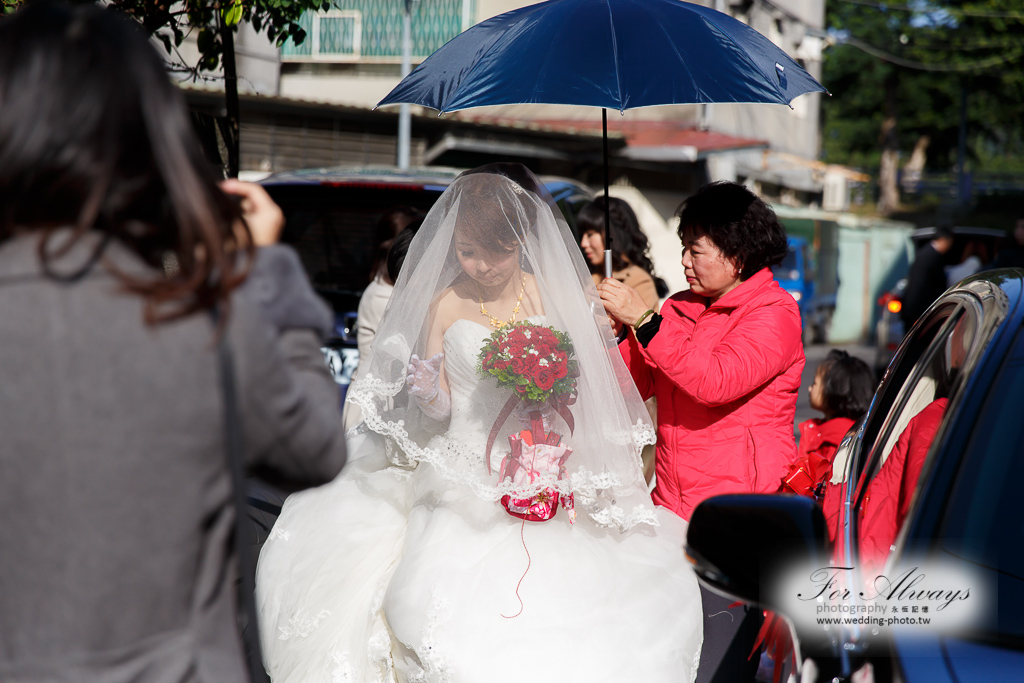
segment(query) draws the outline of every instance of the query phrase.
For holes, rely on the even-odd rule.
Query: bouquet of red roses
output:
[[[481,374],[496,377],[499,385],[514,390],[523,400],[538,402],[553,400],[574,399],[578,374],[578,362],[573,359],[574,349],[568,335],[551,327],[537,325],[528,321],[522,321],[497,329],[481,350],[479,357]]]
[[[482,348],[479,355],[481,375],[496,377],[498,385],[512,390],[512,394],[496,420],[488,440],[486,455],[489,468],[491,448],[503,424],[519,404],[525,404],[531,420],[531,428],[509,435],[510,452],[501,465],[500,480],[528,486],[549,474],[561,479],[565,476],[565,461],[573,451],[561,442],[561,436],[553,431],[545,431],[541,411],[548,406],[560,415],[572,432],[573,418],[569,407],[575,402],[579,372],[573,346],[567,334],[550,327],[523,321],[497,329]],[[534,521],[543,521],[553,518],[560,501],[569,513],[571,522],[575,517],[572,494],[560,495],[553,489],[546,488],[529,498],[515,498],[506,494],[501,502],[511,515]]]

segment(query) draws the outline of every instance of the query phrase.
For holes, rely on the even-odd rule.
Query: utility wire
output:
[[[1021,57],[1021,52],[1005,56],[1000,56],[965,64],[941,65],[908,60],[897,56],[870,45],[854,37],[850,36],[841,41],[880,59],[909,69],[939,72],[966,72],[986,69],[997,65],[1015,61]]]
[[[950,7],[936,7],[934,11],[941,11],[952,15],[970,17],[1024,19],[1024,12],[1008,12],[977,10],[966,10]],[[866,0],[840,0],[841,2],[878,9],[928,14],[926,10],[919,6],[897,5],[881,2],[870,2]]]

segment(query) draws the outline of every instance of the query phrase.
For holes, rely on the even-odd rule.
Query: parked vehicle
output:
[[[980,273],[951,288],[928,309],[900,344],[866,416],[851,429],[838,449],[832,477],[841,479],[835,544],[830,544],[821,508],[810,498],[780,495],[720,496],[706,500],[694,512],[689,526],[688,549],[702,583],[714,590],[793,618],[793,608],[771,592],[766,581],[786,563],[835,568],[847,567],[850,614],[871,602],[856,586],[865,586],[864,565],[874,538],[862,531],[866,492],[911,419],[946,402],[916,481],[907,480],[909,507],[888,556],[887,572],[909,561],[945,561],[950,567],[970,574],[993,595],[969,630],[952,633],[835,623],[825,627],[793,621],[792,631],[803,665],[817,671],[817,681],[865,680],[939,683],[970,680],[1024,681],[1024,527],[1021,523],[1020,486],[1024,479],[1024,422],[1019,414],[1024,398],[1024,269],[1006,269]]]
[[[880,375],[885,371],[906,331],[900,314],[903,306],[903,299],[907,284],[907,278],[900,278],[893,288],[885,292],[879,298],[876,304],[880,307],[875,328],[875,370]],[[948,266],[957,264],[968,243],[974,241],[983,246],[983,253],[987,253],[987,258],[982,259],[985,267],[993,259],[997,242],[1006,235],[1004,231],[986,228],[958,226],[953,228],[954,236],[954,243],[947,255]],[[934,237],[937,229],[933,227],[925,227],[914,231],[911,235],[914,252]]]
[[[776,281],[793,296],[800,309],[805,344],[820,343],[827,341],[832,315],[835,309],[838,281],[825,282],[818,269],[814,268],[813,248],[804,238],[790,236],[788,240],[788,252],[782,263],[773,267],[773,275]]]

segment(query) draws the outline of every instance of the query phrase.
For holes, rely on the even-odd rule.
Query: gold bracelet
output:
[[[653,309],[649,309],[641,315],[633,325],[633,328],[636,329],[640,327],[647,319],[655,313]]]

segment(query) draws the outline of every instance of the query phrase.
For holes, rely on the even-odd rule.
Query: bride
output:
[[[588,270],[556,206],[529,171],[516,164],[496,164],[464,173],[441,196],[415,237],[375,340],[371,365],[349,392],[349,399],[361,407],[365,422],[349,432],[349,465],[332,484],[290,496],[261,554],[257,590],[265,661],[274,683],[371,682],[521,683],[526,680],[670,683],[694,680],[702,637],[699,591],[682,549],[686,523],[650,502],[638,453],[654,436],[648,414],[622,362]]]

